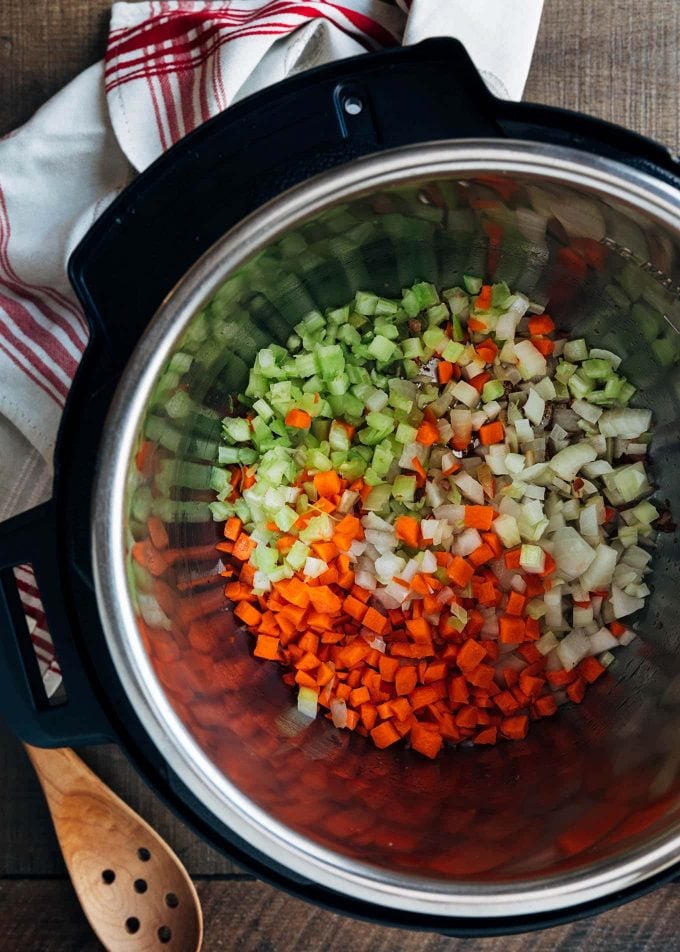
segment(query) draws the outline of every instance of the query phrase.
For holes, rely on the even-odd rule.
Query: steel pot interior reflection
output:
[[[365,159],[292,190],[244,222],[204,257],[170,297],[154,320],[124,376],[107,426],[96,495],[93,551],[98,595],[112,657],[149,733],[172,767],[216,818],[277,863],[341,892],[405,910],[458,916],[526,914],[583,902],[649,877],[680,857],[680,627],[677,600],[678,545],[674,534],[662,535],[654,560],[653,592],[637,625],[642,637],[616,652],[616,661],[579,707],[565,706],[551,722],[534,723],[526,740],[486,749],[452,749],[432,763],[406,750],[378,751],[361,737],[298,717],[293,694],[274,665],[251,657],[252,637],[238,626],[224,598],[215,548],[222,528],[210,519],[210,470],[231,396],[243,390],[256,350],[274,341],[284,345],[293,327],[308,311],[346,303],[359,288],[394,296],[418,279],[453,287],[468,273],[506,283],[549,307],[559,329],[622,355],[622,370],[640,389],[637,404],[653,408],[656,424],[652,458],[658,497],[678,506],[680,379],[680,194],[614,163],[540,146],[478,142],[409,148]],[[130,559],[131,545],[145,538],[150,514],[160,517],[170,538],[170,569],[155,578]],[[584,255],[584,239],[597,244],[598,255]]]

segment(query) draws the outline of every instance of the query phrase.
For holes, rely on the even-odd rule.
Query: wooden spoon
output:
[[[202,943],[203,924],[200,902],[193,884],[178,857],[155,831],[119,798],[69,749],[42,749],[25,745],[44,791],[65,862],[84,913],[97,936],[109,952],[140,952],[170,950],[178,952],[198,952]]]

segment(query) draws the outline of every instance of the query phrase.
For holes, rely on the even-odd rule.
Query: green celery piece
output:
[[[414,501],[417,484],[416,476],[400,475],[394,478],[392,489],[392,495],[395,500],[402,502],[410,502]]]
[[[436,287],[432,284],[427,282],[418,282],[413,285],[412,288],[418,302],[420,310],[428,309],[438,304],[440,300]]]
[[[355,297],[354,304],[354,308],[357,313],[368,316],[375,315],[378,302],[378,296],[369,292],[357,291]]]
[[[466,348],[462,343],[452,340],[448,342],[441,355],[444,360],[452,362],[458,362],[465,352]]]
[[[371,467],[378,476],[382,479],[386,476],[391,466],[394,459],[394,453],[391,444],[387,441],[376,445],[374,450]]]
[[[421,358],[423,355],[423,351],[420,339],[416,338],[407,338],[401,342],[401,347],[404,357],[408,359]]]
[[[478,295],[481,289],[484,280],[480,277],[476,277],[469,275],[463,275],[463,281],[464,287],[468,294],[473,295]]]
[[[450,316],[449,310],[446,304],[442,302],[431,307],[427,311],[428,324],[431,326],[440,325],[448,320]]]
[[[585,376],[590,379],[597,380],[607,379],[612,375],[613,371],[611,363],[607,360],[603,358],[590,358],[585,360],[582,367],[582,371]]]
[[[387,362],[391,360],[396,349],[395,345],[392,341],[381,335],[377,335],[369,345],[368,350],[370,356],[382,362]]]
[[[414,318],[419,314],[421,309],[418,298],[414,291],[409,289],[403,291],[401,305],[408,317]]]
[[[324,380],[332,380],[344,371],[345,363],[344,353],[338,344],[319,346],[315,352],[315,359],[317,367],[317,372],[321,375]]]
[[[507,308],[511,297],[513,296],[508,286],[505,282],[501,282],[492,286],[492,300],[491,298],[492,307],[497,308]]]
[[[585,361],[588,357],[588,349],[585,341],[583,338],[567,341],[564,346],[563,354],[566,360],[572,362],[578,362]]]

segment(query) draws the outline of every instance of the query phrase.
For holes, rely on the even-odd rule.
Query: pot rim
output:
[[[229,231],[206,252],[168,295],[146,329],[123,374],[107,418],[99,452],[91,521],[91,550],[96,596],[108,649],[126,693],[149,737],[175,774],[214,817],[269,860],[334,892],[387,908],[440,917],[493,918],[534,915],[580,905],[639,884],[673,865],[680,857],[680,822],[635,848],[577,870],[540,878],[480,883],[397,874],[356,861],[317,844],[269,816],[229,781],[204,753],[176,715],[154,673],[138,632],[128,589],[125,559],[125,523],[127,475],[134,444],[154,384],[187,324],[225,279],[271,241],[328,207],[379,189],[449,177],[501,171],[535,176],[538,181],[586,188],[632,207],[680,236],[680,192],[652,176],[620,163],[574,150],[535,142],[473,139],[409,146],[366,157],[317,176],[277,196]]]

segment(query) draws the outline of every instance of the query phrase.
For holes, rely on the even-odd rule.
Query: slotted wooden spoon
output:
[[[177,952],[198,952],[202,943],[203,924],[200,902],[193,884],[180,860],[159,835],[100,780],[72,750],[64,748],[47,750],[25,745],[46,797],[65,862],[84,913],[97,936],[109,952],[144,952],[170,950]]]

